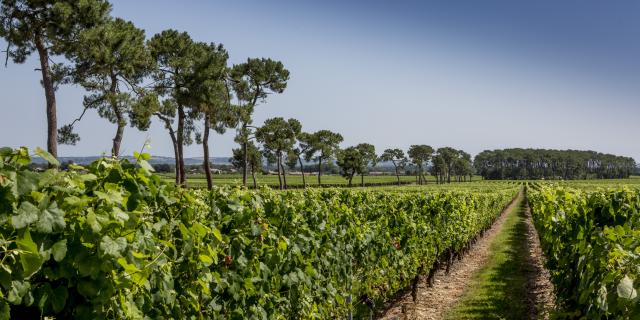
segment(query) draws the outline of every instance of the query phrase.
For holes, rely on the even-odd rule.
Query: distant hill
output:
[[[77,164],[82,165],[86,165],[102,157],[100,156],[87,156],[83,157],[59,157],[59,161],[62,163],[70,161]],[[173,157],[153,156],[149,161],[149,163],[154,164],[175,164],[175,161]],[[203,157],[194,157],[190,158],[184,158],[185,165],[198,165],[203,163]],[[209,160],[211,160],[213,164],[229,164],[229,157],[213,157]],[[45,164],[47,162],[43,159],[38,157],[33,157],[33,163],[41,164]],[[133,162],[135,159],[131,156],[126,156],[122,159],[127,159]]]

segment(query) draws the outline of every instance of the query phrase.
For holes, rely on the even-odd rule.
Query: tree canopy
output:
[[[143,79],[152,70],[154,63],[145,45],[145,34],[143,30],[137,28],[130,22],[117,18],[96,27],[82,32],[77,43],[77,54],[73,56],[72,60],[75,64],[73,75],[74,82],[79,84],[92,94],[84,97],[84,109],[97,109],[99,115],[117,126],[115,135],[113,139],[112,155],[118,157],[125,126],[128,118],[134,119],[139,118],[135,111],[144,109],[144,107],[133,107],[138,103],[143,103],[148,101],[137,94],[138,88]],[[58,142],[75,144],[79,137],[71,132],[73,123],[59,130]],[[140,129],[146,130],[150,123],[145,119],[138,119],[131,122]],[[139,117],[144,118],[144,113]]]
[[[6,62],[10,58],[16,63],[24,63],[29,55],[34,51],[38,53],[42,83],[45,92],[47,123],[47,148],[49,153],[57,157],[57,109],[55,91],[67,71],[60,63],[51,65],[53,56],[60,55],[71,57],[78,52],[76,46],[79,35],[82,31],[107,21],[111,6],[106,0],[87,0],[83,1],[65,0],[2,0],[0,6],[0,36],[6,39],[8,46],[6,50]]]
[[[375,148],[373,145],[366,143],[362,143],[355,146],[346,148],[337,152],[337,164],[341,169],[342,176],[346,178],[351,186],[353,178],[356,174],[360,174],[363,177],[368,170],[369,165],[374,166],[377,160],[377,157],[375,153]],[[364,186],[364,179],[362,179],[362,186]]]
[[[298,136],[301,132],[302,127],[299,121],[295,119],[290,119],[286,120],[280,117],[267,119],[262,127],[256,129],[255,135],[258,142],[262,143],[264,150],[269,153],[272,153],[276,160],[278,171],[278,175],[281,189],[286,189],[286,179],[283,161],[288,152],[292,150]]]
[[[246,185],[247,180],[248,162],[248,153],[247,146],[252,132],[249,126],[252,122],[252,116],[256,106],[260,102],[265,102],[268,94],[275,93],[282,93],[286,88],[289,77],[289,72],[280,61],[275,61],[268,58],[249,58],[246,62],[235,65],[231,68],[229,79],[238,101],[238,107],[237,111],[239,123],[238,133],[239,141],[243,148],[245,155],[245,164],[243,168],[243,185]]]
[[[399,170],[405,167],[408,161],[403,150],[398,148],[388,149],[384,150],[384,151],[380,157],[380,160],[385,161],[390,161],[394,167],[398,185],[400,185],[400,174]]]
[[[600,153],[592,151],[533,149],[523,149],[515,148],[511,149],[495,150],[491,151],[487,150],[482,152],[475,157],[474,165],[478,173],[485,179],[565,179],[614,178],[626,178],[633,174],[636,164],[633,158]]]
[[[432,158],[434,150],[431,146],[425,145],[411,145],[407,153],[412,163],[416,165],[418,169],[418,184],[426,183],[426,179],[423,174],[424,168]]]
[[[323,162],[334,158],[339,148],[339,144],[343,141],[343,137],[341,134],[333,132],[329,130],[320,130],[308,136],[306,143],[308,143],[309,147],[305,154],[305,159],[308,161],[315,157],[318,165],[318,184],[321,185],[322,167]]]

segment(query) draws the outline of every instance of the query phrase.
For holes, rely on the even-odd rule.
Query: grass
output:
[[[468,289],[463,296],[457,306],[449,312],[446,319],[521,319],[527,317],[527,293],[526,288],[527,280],[526,273],[528,253],[524,212],[524,202],[519,198],[519,203],[508,215],[502,229],[490,245],[490,253],[487,264],[473,277]]]
[[[217,185],[241,185],[242,181],[242,174],[215,174],[213,177],[213,183]],[[365,176],[364,179],[365,184],[395,183],[397,179],[395,175],[384,175],[382,176]],[[187,184],[192,187],[206,187],[206,179],[204,174],[187,174]],[[349,180],[337,175],[322,175],[322,183],[329,185],[347,185]],[[278,175],[264,175],[260,174],[256,176],[258,185],[278,186]],[[291,186],[302,186],[302,176],[298,175],[286,175],[287,183]],[[317,176],[305,175],[307,185],[311,186],[318,185],[317,180]],[[415,176],[400,176],[400,180],[404,182],[415,182]],[[162,175],[165,180],[170,181],[174,181],[174,175],[171,173],[168,174],[164,173]],[[360,176],[354,178],[352,182],[354,186],[359,186],[361,182]],[[252,185],[252,179],[249,175],[248,180],[249,185]],[[434,177],[430,177],[429,182],[435,183]]]

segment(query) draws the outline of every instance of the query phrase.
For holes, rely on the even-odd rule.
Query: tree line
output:
[[[627,178],[637,170],[635,161],[633,158],[600,153],[592,151],[535,149],[525,149],[516,148],[500,150],[487,150],[482,152],[475,157],[474,164],[478,173],[485,179],[497,180],[502,179],[585,179],[596,178],[600,179]]]

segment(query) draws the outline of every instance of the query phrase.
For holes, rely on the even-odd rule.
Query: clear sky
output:
[[[260,125],[267,117],[299,118],[305,131],[328,129],[339,132],[346,138],[343,147],[363,142],[373,143],[379,152],[388,147],[406,148],[412,144],[428,144],[435,147],[450,146],[475,154],[488,148],[529,147],[587,149],[640,158],[640,1],[634,1],[347,1],[123,1],[113,1],[113,14],[132,21],[150,36],[167,28],[188,31],[196,41],[223,43],[230,53],[231,63],[241,62],[248,57],[269,57],[281,60],[292,73],[288,88],[282,95],[274,95],[256,109],[255,124]],[[44,93],[40,86],[37,60],[33,57],[24,64],[0,67],[0,146],[46,146],[46,131]],[[60,156],[96,155],[109,152],[116,127],[91,111],[76,128],[82,139],[76,146],[60,146]],[[173,156],[168,134],[157,120],[147,133],[127,127],[121,154],[131,154],[150,138],[153,155]],[[58,117],[60,126],[77,117],[82,109],[83,88],[65,86],[58,90]],[[212,136],[213,157],[232,154],[234,129],[226,134]],[[201,156],[201,146],[195,145],[185,149],[185,156]]]

